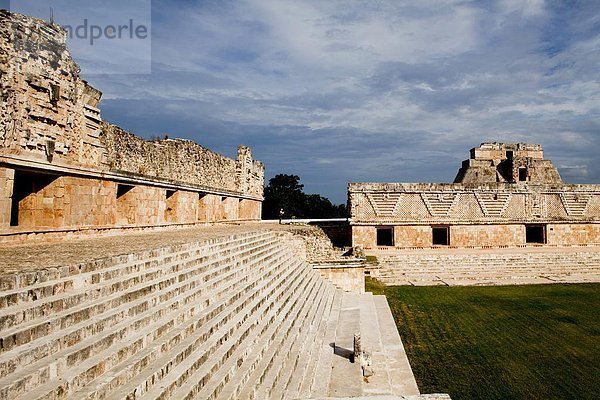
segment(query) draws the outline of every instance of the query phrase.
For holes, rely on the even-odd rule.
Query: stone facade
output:
[[[458,175],[462,183],[445,184],[349,183],[349,199],[351,207],[353,245],[370,248],[381,247],[418,248],[436,246],[479,247],[519,246],[529,244],[568,245],[600,244],[600,185],[565,185],[550,161],[542,159],[542,148],[538,145],[522,145],[486,144],[472,150],[472,157],[461,169]],[[513,149],[512,160],[522,160],[515,164],[518,178],[521,161],[528,165],[527,180],[518,180],[497,182],[492,180],[502,175],[507,149]],[[524,149],[522,155],[518,149]]]
[[[86,227],[128,227],[260,219],[264,180],[264,165],[253,159],[251,150],[245,146],[239,146],[236,159],[227,158],[188,140],[174,139],[147,141],[118,127],[102,121],[99,105],[102,93],[81,79],[79,67],[71,57],[66,45],[66,33],[60,26],[37,19],[0,10],[0,195],[0,232],[75,229]]]

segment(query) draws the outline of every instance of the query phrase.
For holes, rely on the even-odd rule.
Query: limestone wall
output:
[[[458,224],[448,225],[449,233],[449,247],[519,247],[527,245],[525,224],[507,223],[509,224],[487,224],[483,225],[477,224],[470,225],[466,224]],[[600,223],[585,223],[581,224],[561,223],[545,224],[546,245],[555,246],[596,245],[600,244]],[[429,225],[393,225],[394,237],[393,248],[426,248],[435,247],[432,242],[433,226]],[[353,246],[359,246],[365,249],[374,249],[382,246],[377,246],[377,226],[352,226]]]
[[[36,19],[0,10],[0,87],[2,95],[0,106],[0,155],[12,157],[25,156],[27,160],[60,166],[80,166],[91,167],[103,171],[107,169],[104,151],[98,139],[99,131],[93,120],[100,115],[93,105],[95,100],[94,91],[80,77],[80,70],[69,54],[66,45],[66,33],[59,26]]]
[[[235,159],[223,156],[189,140],[172,139],[147,141],[116,126],[103,122],[98,107],[102,93],[81,79],[79,68],[70,55],[66,45],[66,33],[59,25],[6,11],[0,11],[0,230],[21,229],[75,229],[82,227],[139,226],[260,219],[264,180],[264,165],[253,159],[251,149],[240,145]]]
[[[14,200],[18,205],[18,227],[29,229],[37,227],[54,228],[60,228],[68,226],[107,226],[115,223],[117,219],[116,206],[116,184],[112,182],[105,182],[95,179],[87,179],[65,176],[55,176],[50,175],[31,181],[36,190],[23,192],[15,188]]]
[[[14,170],[7,168],[0,168],[0,226],[7,226],[10,224],[14,178]]]
[[[263,185],[264,167],[261,163],[252,159],[251,150],[245,146],[238,147],[238,160],[231,159],[214,152],[190,140],[176,139],[171,139],[147,141],[116,126],[105,123],[102,126],[101,142],[106,146],[108,167],[112,172],[174,182],[180,184],[219,189],[253,196],[261,198]]]
[[[459,247],[482,247],[521,246],[527,244],[526,225],[540,225],[545,227],[545,243],[549,245],[583,245],[600,243],[600,185],[544,185],[499,183],[474,185],[462,184],[432,184],[367,183],[363,184],[350,184],[349,189],[353,247],[377,248],[377,227],[393,227],[393,248],[433,247],[433,227],[444,226],[449,228],[449,245]]]
[[[478,185],[443,184],[357,183],[349,185],[349,194],[351,206],[351,217],[354,224],[403,224],[486,223],[571,221],[573,222],[600,221],[600,185],[552,185],[506,184],[499,183]]]
[[[600,244],[600,223],[594,224],[548,224],[547,229],[547,240],[549,245],[567,245],[590,244]]]

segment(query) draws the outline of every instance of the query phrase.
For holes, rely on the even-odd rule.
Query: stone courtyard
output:
[[[485,285],[600,282],[600,188],[596,185],[566,185],[552,162],[544,159],[542,145],[487,143],[475,148],[460,168],[454,183],[349,183],[350,224],[334,227],[342,238],[346,229],[352,232],[352,246],[337,250],[321,228],[300,224],[281,225],[261,222],[265,165],[254,159],[250,147],[239,145],[235,158],[228,158],[191,141],[178,139],[147,140],[101,119],[101,92],[84,81],[66,46],[66,33],[58,24],[0,10],[0,86],[2,90],[0,142],[0,399],[339,399],[360,398],[376,400],[450,399],[446,394],[421,394],[386,298],[365,292],[365,274],[391,285]]]

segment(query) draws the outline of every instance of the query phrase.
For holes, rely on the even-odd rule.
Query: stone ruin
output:
[[[566,185],[551,161],[543,159],[542,146],[535,144],[521,144],[484,143],[479,147],[472,149],[470,159],[463,162],[454,183],[350,183],[348,188],[351,214],[352,243],[379,261],[365,270],[387,285],[485,285],[593,282],[600,281],[600,256],[596,248],[600,243],[600,185]]]
[[[348,188],[352,228],[353,245],[367,249],[453,247],[463,248],[482,247],[500,248],[509,246],[548,245],[559,246],[600,244],[600,185],[572,185],[563,183],[557,170],[550,160],[544,160],[541,145],[485,143],[471,150],[471,158],[463,163],[454,183],[350,183]]]
[[[391,399],[450,399],[445,395],[420,395],[386,298],[351,291],[364,276],[339,280],[337,270],[329,274],[350,288],[342,291],[308,262],[330,257],[332,249],[320,230],[285,229],[250,222],[260,219],[265,169],[246,146],[239,146],[237,160],[226,158],[188,140],[147,141],[103,121],[98,107],[102,93],[82,80],[65,44],[65,32],[55,24],[0,10],[0,238],[5,241],[0,251],[0,399],[304,399],[384,396]],[[205,223],[247,221],[248,223],[209,225]],[[353,349],[357,332],[361,345]]]
[[[506,182],[510,183],[523,182],[529,182],[541,184],[561,184],[562,180],[558,171],[550,160],[544,160],[542,146],[538,144],[525,144],[483,143],[478,147],[472,149],[470,159],[464,161],[458,173],[454,183],[476,184],[481,183]]]
[[[236,160],[225,157],[188,140],[172,139],[147,141],[102,120],[99,105],[102,93],[80,78],[80,70],[66,47],[66,32],[58,25],[1,10],[0,15],[0,87],[2,94],[0,106],[0,233],[4,238],[25,231],[31,232],[100,230],[121,227],[135,228],[204,222],[260,220],[265,166],[253,158],[249,147],[239,146]]]

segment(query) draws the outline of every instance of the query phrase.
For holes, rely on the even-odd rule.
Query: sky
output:
[[[266,180],[279,173],[299,175],[307,193],[318,193],[339,204],[346,201],[347,182],[452,182],[469,149],[487,141],[540,143],[568,183],[600,183],[600,1],[499,0],[495,1],[305,0],[246,0],[234,1],[146,0],[148,14],[151,44],[141,65],[107,74],[94,70],[94,65],[124,56],[129,50],[93,58],[94,51],[73,49],[73,56],[83,67],[83,77],[104,93],[101,107],[103,119],[147,138],[162,135],[190,139],[228,156],[235,156],[237,144],[250,145],[256,158],[266,163]],[[122,2],[88,2],[86,11],[103,12],[116,20],[135,12],[120,9]],[[87,1],[53,2],[57,20],[68,16]]]

